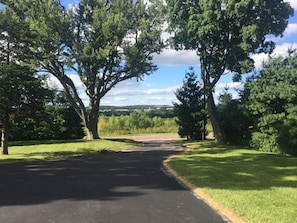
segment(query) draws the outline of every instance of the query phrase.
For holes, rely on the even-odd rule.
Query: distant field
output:
[[[172,158],[169,163],[170,167],[176,171],[183,177],[198,187],[215,201],[235,213],[241,218],[247,222],[252,223],[260,223],[264,222],[275,223],[297,223],[297,158],[279,155],[234,147],[217,146],[212,142],[187,143],[187,145],[193,148],[191,152]]]
[[[0,163],[2,162],[23,161],[27,160],[44,159],[52,159],[61,158],[69,156],[73,156],[85,154],[106,151],[117,151],[137,146],[141,143],[132,140],[126,139],[101,139],[99,140],[90,141],[86,140],[62,141],[53,140],[43,141],[28,141],[14,142],[10,143],[9,150],[9,155],[0,155]]]

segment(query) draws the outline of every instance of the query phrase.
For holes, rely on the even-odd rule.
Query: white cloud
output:
[[[285,31],[283,32],[287,35],[289,35],[297,33],[297,23],[291,23],[290,25],[289,23]]]
[[[274,57],[283,56],[287,56],[288,54],[288,49],[297,49],[297,43],[284,43],[280,45],[277,45],[271,56]],[[263,63],[263,62],[267,62],[269,55],[267,54],[262,53],[260,54],[256,54],[251,57],[255,60],[255,65],[256,69],[260,69],[262,67]]]
[[[227,88],[231,90],[232,89],[242,89],[243,87],[243,83],[241,82],[232,82],[228,83],[218,83],[216,86],[216,90],[225,90]]]
[[[257,54],[252,56],[252,58],[255,62],[255,64],[254,64],[256,69],[258,70],[259,69],[264,65],[262,64],[268,60],[268,55],[263,53],[259,54]]]
[[[244,86],[244,83],[242,82],[232,82],[228,83],[220,83],[216,85],[214,95],[215,102],[217,105],[220,95],[224,93],[226,88],[227,88],[229,94],[231,94],[233,99],[238,99],[240,97],[238,91],[238,90],[242,90]]]
[[[67,75],[73,82],[76,88],[79,89],[85,89],[85,86],[80,79],[80,77],[78,75],[74,74],[70,74],[68,75]],[[61,84],[57,78],[55,76],[51,75],[49,77],[49,85],[52,87],[56,88],[60,90],[64,89],[63,88]]]
[[[286,2],[289,2],[292,8],[293,7],[296,11],[297,9],[297,1],[295,0],[286,0]]]
[[[69,76],[69,77],[73,82],[77,89],[78,88],[85,88],[85,86],[82,82],[80,78],[77,74],[71,74],[67,76]]]
[[[155,54],[153,60],[154,63],[158,65],[173,66],[179,65],[194,66],[199,64],[199,58],[196,53],[195,51],[185,50],[175,51],[177,50],[171,49],[165,49],[159,54]]]
[[[83,91],[79,93],[79,96],[81,100],[82,100],[85,105],[88,105],[89,101],[89,96],[85,93],[87,92]]]
[[[142,81],[137,81],[137,79],[135,78],[131,79],[129,79],[118,83],[118,84],[114,87],[118,89],[119,88],[131,88],[140,87],[144,86],[144,82]],[[144,77],[144,81],[146,78],[147,77]]]
[[[55,77],[51,75],[50,75],[47,81],[48,81],[49,88],[50,87],[55,88],[60,90],[64,89],[63,88],[58,79]]]
[[[112,99],[116,102],[124,102],[129,100],[126,98],[117,97]]]
[[[123,95],[128,96],[146,95],[159,95],[170,94],[174,92],[177,88],[177,86],[172,86],[174,87],[171,87],[163,89],[150,89],[146,90],[138,89],[140,90],[122,89],[116,89],[116,88],[110,91],[106,96],[111,97],[120,95],[123,96]]]

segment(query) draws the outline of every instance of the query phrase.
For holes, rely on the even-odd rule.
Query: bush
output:
[[[279,136],[277,142],[278,140],[279,147],[282,152],[293,155],[293,156],[297,156],[297,106],[295,106],[294,109],[296,111],[293,111],[288,115],[284,121],[283,126],[282,124],[279,128]]]
[[[288,57],[284,58],[281,57],[272,59],[264,65],[264,68],[255,79],[256,80],[249,83],[250,90],[249,103],[249,109],[255,114],[259,116],[256,132],[253,134],[252,141],[252,145],[261,148],[259,150],[285,153],[293,155],[297,155],[297,141],[296,137],[297,133],[297,82],[297,74],[296,70],[297,60],[297,53],[291,53]]]
[[[11,121],[10,126],[10,140],[33,140],[56,139],[78,139],[84,137],[84,132],[82,124],[80,119],[76,113],[71,107],[67,107],[61,106],[55,105],[57,106],[46,106],[44,111],[36,113],[35,117],[16,117]]]

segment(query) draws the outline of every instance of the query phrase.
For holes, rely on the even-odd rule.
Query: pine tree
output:
[[[8,154],[8,140],[9,120],[13,115],[26,114],[38,110],[43,101],[43,96],[45,92],[43,87],[41,78],[36,78],[34,69],[30,65],[29,55],[30,53],[30,42],[29,40],[31,37],[28,32],[28,24],[16,17],[12,11],[8,9],[4,9],[3,11],[0,11],[0,121],[2,134],[1,139],[2,154]]]
[[[179,102],[180,103],[174,103],[175,111],[177,118],[176,122],[179,126],[178,134],[182,137],[186,137],[188,139],[205,139],[205,132],[204,127],[206,123],[205,101],[204,98],[204,91],[195,74],[194,70],[191,66],[189,70],[185,75],[185,79],[181,88],[176,91],[175,94]]]
[[[252,134],[252,145],[264,151],[275,152],[282,152],[297,156],[297,142],[296,138],[297,134],[297,87],[297,53],[290,52],[288,57],[271,58],[264,66],[264,68],[255,79],[255,81],[249,83],[250,92],[248,104],[248,108],[256,115],[259,117],[258,119],[256,131]]]

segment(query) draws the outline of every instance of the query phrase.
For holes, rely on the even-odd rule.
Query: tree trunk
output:
[[[97,120],[89,120],[89,122],[86,127],[87,127],[87,139],[89,140],[98,139],[100,138],[98,132],[98,117]]]
[[[91,100],[90,102],[89,109],[88,120],[86,121],[87,135],[87,139],[90,140],[96,139],[100,139],[98,131],[99,110],[100,106],[100,101]]]
[[[9,116],[7,115],[5,115],[5,117],[2,121],[2,129],[1,133],[2,131],[1,138],[1,146],[2,154],[4,155],[8,155],[8,131],[9,119],[8,121]]]
[[[214,130],[215,142],[218,144],[224,144],[225,142],[225,135],[222,128],[221,127],[220,122],[220,118],[215,105],[213,95],[211,92],[207,97],[207,108],[211,124],[212,124],[213,132]]]

